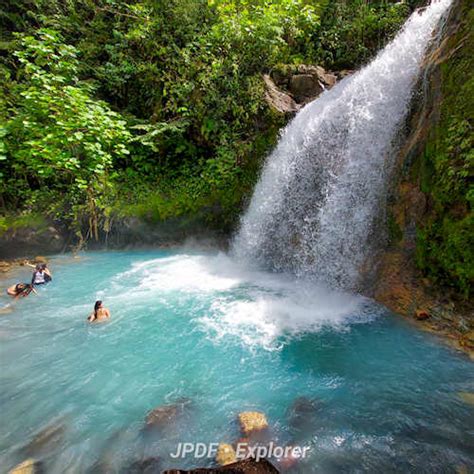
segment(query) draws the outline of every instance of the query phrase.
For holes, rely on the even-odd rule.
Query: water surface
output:
[[[169,456],[179,441],[233,442],[240,437],[236,416],[242,410],[262,410],[268,415],[272,438],[282,444],[295,443],[311,446],[310,456],[295,472],[454,472],[459,465],[474,470],[474,409],[456,396],[458,391],[474,391],[474,367],[471,362],[430,335],[419,332],[378,305],[362,297],[334,292],[290,277],[245,269],[224,254],[172,250],[168,251],[83,253],[78,260],[66,255],[52,258],[53,283],[14,305],[14,312],[0,316],[0,373],[1,389],[0,470],[4,472],[30,455],[43,459],[48,472],[126,472],[130,463],[141,457],[160,456],[162,468],[212,465],[212,460],[187,458],[176,463]],[[149,409],[181,399],[190,401],[175,422],[154,437],[143,432],[144,419]],[[88,325],[85,321],[96,299],[103,299],[112,314],[112,321],[101,325]],[[52,424],[63,426],[64,430],[39,450],[26,447],[36,432]],[[315,407],[297,418],[294,409],[297,398]],[[26,281],[30,274],[26,269],[20,271]],[[10,303],[3,295],[0,304]]]

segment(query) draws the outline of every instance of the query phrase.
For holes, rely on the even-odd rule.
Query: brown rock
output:
[[[41,463],[33,459],[27,459],[21,463],[11,470],[10,469],[9,474],[38,474],[42,472]]]
[[[158,457],[150,457],[135,461],[129,466],[127,470],[127,474],[157,474],[161,473],[161,459]]]
[[[474,330],[471,330],[462,335],[461,340],[461,345],[468,348],[474,348]]]
[[[234,463],[237,461],[236,454],[235,450],[230,444],[220,443],[217,450],[216,459],[217,463],[222,466]]]
[[[59,444],[64,436],[66,428],[63,420],[52,423],[36,433],[30,442],[23,448],[23,452],[29,455],[35,455],[40,452],[51,449]]]
[[[414,314],[414,318],[419,321],[425,320],[430,318],[431,316],[429,312],[425,309],[417,309]]]
[[[265,98],[268,104],[277,111],[281,113],[294,113],[299,110],[299,106],[292,97],[288,94],[279,89],[276,85],[268,75],[263,76],[266,88],[265,93]]]
[[[264,430],[268,427],[268,423],[266,417],[263,413],[257,412],[243,412],[239,414],[239,420],[242,432],[245,434],[249,434],[256,431],[260,431]]]
[[[145,420],[146,428],[157,428],[159,429],[168,426],[174,422],[178,416],[184,412],[186,406],[190,403],[190,399],[181,399],[176,402],[172,404],[159,406],[148,413]]]
[[[465,403],[472,405],[474,405],[474,393],[470,392],[459,392],[458,395]]]
[[[234,474],[279,474],[279,472],[268,460],[264,459],[257,461],[251,458],[252,459],[247,459],[228,465],[215,468],[201,468],[185,471],[187,470],[171,470],[163,471],[163,474],[217,474],[221,473]]]
[[[317,97],[324,89],[318,79],[317,76],[309,74],[299,74],[291,77],[289,87],[290,91],[293,95],[297,102],[304,102],[309,100],[309,99]]]

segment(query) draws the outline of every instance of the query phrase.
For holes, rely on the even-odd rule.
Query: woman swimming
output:
[[[94,306],[94,310],[92,314],[86,319],[90,322],[96,322],[103,321],[109,319],[110,319],[110,311],[106,308],[103,307],[102,301],[98,300],[95,304]]]
[[[14,297],[16,299],[20,297],[24,297],[28,296],[31,292],[37,293],[32,284],[23,283],[20,283],[13,285],[7,289],[7,294],[10,296]]]

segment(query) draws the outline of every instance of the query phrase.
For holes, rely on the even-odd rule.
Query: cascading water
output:
[[[329,285],[345,289],[356,289],[359,277],[359,271],[368,257],[377,233],[376,225],[386,197],[387,182],[392,170],[395,138],[409,107],[413,90],[420,72],[423,58],[437,24],[450,5],[451,0],[441,0],[433,3],[422,12],[414,12],[399,34],[370,64],[343,81],[303,108],[284,131],[279,143],[267,160],[248,209],[241,221],[241,227],[234,240],[233,251],[238,258],[258,263],[277,271],[290,272],[322,281]]]

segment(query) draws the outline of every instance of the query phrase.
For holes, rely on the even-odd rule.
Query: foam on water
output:
[[[236,337],[245,344],[273,349],[280,347],[281,339],[275,344],[279,338],[307,331],[315,331],[330,327],[336,330],[343,330],[349,322],[369,321],[375,313],[367,310],[368,301],[363,297],[337,291],[332,291],[323,286],[297,279],[291,275],[267,273],[243,266],[227,255],[221,253],[217,255],[199,255],[185,254],[132,264],[132,269],[113,277],[115,297],[132,304],[136,301],[146,301],[168,293],[167,298],[172,300],[173,296],[186,301],[187,295],[198,299],[213,300],[205,315],[198,319],[210,337],[221,340],[228,336]],[[97,297],[103,297],[101,292]]]

